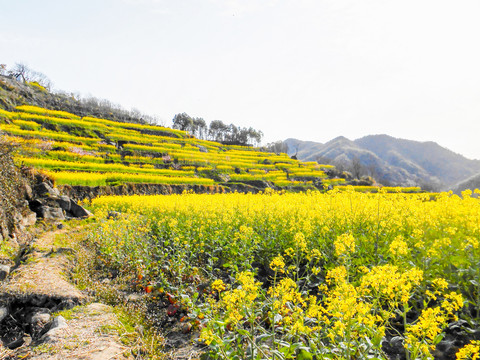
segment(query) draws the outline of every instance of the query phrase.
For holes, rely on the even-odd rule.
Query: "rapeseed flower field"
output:
[[[167,196],[100,197],[90,203],[97,219],[88,239],[99,252],[100,266],[137,279],[136,291],[146,291],[153,303],[168,297],[170,315],[178,314],[198,336],[195,341],[205,347],[205,357],[211,359],[386,359],[398,356],[408,359],[433,359],[439,344],[454,326],[477,327],[480,319],[480,200],[470,191],[464,192],[461,197],[448,193],[435,194],[415,193],[362,193],[349,186],[340,191],[294,193],[269,191],[259,194],[226,194],[204,195],[189,193]],[[457,359],[478,359],[479,340],[465,335],[453,350]],[[401,344],[394,354],[388,346],[392,343]]]

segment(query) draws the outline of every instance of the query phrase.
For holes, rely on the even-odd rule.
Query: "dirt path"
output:
[[[0,334],[2,342],[0,344],[0,359],[86,359],[99,360],[132,358],[129,354],[129,348],[123,345],[120,337],[129,335],[110,306],[97,303],[89,303],[89,298],[72,284],[69,280],[75,258],[74,241],[70,236],[76,229],[62,230],[44,232],[32,245],[18,268],[14,269],[8,278],[0,284]]]
[[[7,282],[0,286],[0,292],[4,294],[8,297],[27,297],[31,296],[61,298],[78,303],[85,300],[85,296],[73,285],[68,281],[65,275],[71,268],[71,260],[68,256],[74,255],[74,250],[66,245],[67,241],[61,239],[66,236],[66,230],[48,231],[35,241],[22,265],[13,272]]]

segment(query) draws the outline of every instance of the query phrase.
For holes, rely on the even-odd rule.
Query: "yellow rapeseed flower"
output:
[[[220,279],[218,279],[214,281],[211,286],[212,290],[219,292],[224,291],[226,288],[224,282]]]
[[[456,356],[456,360],[479,360],[480,358],[480,340],[472,340],[471,342],[463,347],[457,352]]]
[[[284,273],[285,263],[283,258],[281,255],[276,257],[271,261],[270,266],[271,269],[276,272]]]
[[[339,236],[338,236],[334,242],[335,250],[335,254],[338,256],[346,255],[355,251],[355,240],[353,236],[349,233],[346,233]]]

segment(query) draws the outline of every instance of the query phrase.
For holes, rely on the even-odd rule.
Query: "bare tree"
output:
[[[350,167],[353,177],[359,180],[364,173],[365,172],[364,167],[361,162],[359,158],[356,156],[354,156],[351,161],[351,167]]]
[[[31,69],[26,65],[22,63],[16,63],[13,69],[7,73],[15,78],[24,82],[24,83],[31,82],[35,82],[44,87],[50,90],[51,86],[51,82],[46,75],[40,72],[35,71]]]
[[[24,83],[25,82],[29,81],[29,76],[30,70],[25,64],[21,63],[16,63],[13,69],[9,71],[9,75],[10,75],[17,79],[21,79]]]

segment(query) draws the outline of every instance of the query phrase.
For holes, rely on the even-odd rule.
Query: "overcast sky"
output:
[[[341,135],[354,139],[371,134],[384,134],[407,139],[436,142],[467,157],[480,159],[480,1],[404,0],[256,0],[0,0],[0,62],[11,66],[22,61],[32,68],[45,74],[54,82],[54,88],[108,99],[128,109],[134,107],[146,113],[159,116],[168,126],[175,114],[182,112],[210,121],[217,119],[243,126],[251,126],[264,132],[266,142],[293,137],[304,140],[324,142]]]

